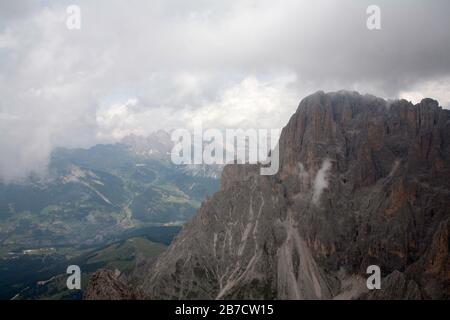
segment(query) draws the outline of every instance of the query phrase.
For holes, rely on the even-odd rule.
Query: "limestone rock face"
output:
[[[257,165],[229,165],[224,169],[221,190],[206,201],[168,249],[150,270],[142,287],[150,297],[168,299],[320,299],[343,298],[423,298],[448,299],[450,286],[449,253],[450,203],[450,111],[441,109],[436,101],[427,98],[417,105],[404,101],[387,101],[372,96],[343,91],[329,94],[319,92],[304,99],[282,132],[279,143],[281,167],[276,176],[261,176]],[[366,267],[373,264],[380,266],[383,277],[381,291],[368,293],[365,285]]]

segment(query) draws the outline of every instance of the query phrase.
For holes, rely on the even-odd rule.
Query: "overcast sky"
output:
[[[299,1],[247,0],[232,1],[194,0],[88,0],[84,1],[6,0],[0,3],[0,179],[9,180],[20,178],[34,170],[43,171],[51,151],[56,146],[87,147],[100,142],[114,142],[131,133],[146,135],[155,130],[190,127],[194,124],[217,128],[240,127],[263,128],[284,126],[303,97],[318,90],[330,91],[346,89],[375,94],[385,98],[405,98],[417,102],[426,96],[435,98],[445,107],[450,107],[450,1],[446,0]],[[366,28],[366,8],[374,3],[381,8],[381,30],[371,31]],[[67,8],[71,3],[81,7],[82,30],[68,30],[66,26]]]

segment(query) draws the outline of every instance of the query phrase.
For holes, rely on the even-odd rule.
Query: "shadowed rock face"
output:
[[[347,92],[328,93],[319,92],[304,99],[284,129],[279,142],[281,166],[277,176],[259,176],[259,167],[251,165],[229,165],[224,169],[221,190],[202,205],[197,214],[185,227],[170,247],[149,272],[142,289],[152,298],[177,299],[320,299],[343,298],[423,298],[446,299],[450,298],[449,241],[450,217],[450,112],[439,107],[436,101],[427,98],[417,105],[404,101],[389,102],[376,97]],[[380,265],[383,275],[382,290],[366,293],[365,270],[371,264]]]

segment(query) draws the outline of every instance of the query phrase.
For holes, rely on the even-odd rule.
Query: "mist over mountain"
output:
[[[387,101],[373,96],[344,91],[335,93],[318,92],[304,99],[282,133],[279,144],[282,167],[276,176],[261,176],[256,165],[227,165],[223,172],[220,191],[205,202],[166,251],[146,274],[146,279],[141,286],[147,297],[158,299],[362,299],[369,298],[394,299],[446,299],[450,297],[449,242],[450,218],[450,111],[442,109],[435,100],[426,99],[415,105],[404,100]],[[366,267],[377,264],[382,270],[382,289],[368,292],[365,282]]]
[[[53,152],[47,175],[43,177],[32,176],[20,183],[0,184],[0,241],[2,245],[16,245],[33,246],[67,244],[99,243],[130,229],[137,229],[150,225],[180,225],[192,217],[202,201],[218,189],[219,181],[215,175],[194,174],[185,168],[173,165],[170,160],[170,152],[172,145],[168,133],[161,131],[147,137],[132,136],[125,138],[120,144],[98,145],[88,149],[57,149]]]
[[[225,304],[227,313],[261,312],[280,316],[276,300],[335,299],[450,299],[450,1],[446,0],[228,0],[58,0],[3,0],[0,9],[0,299],[135,299],[238,300],[238,304]],[[271,300],[258,305],[239,300]],[[182,305],[180,313],[186,315],[183,301],[167,303]],[[369,284],[370,269],[377,285]],[[82,286],[66,284],[69,278]],[[207,314],[207,304],[197,309]]]
[[[442,0],[378,0],[376,4],[381,8],[381,30],[367,30],[367,8],[375,3],[369,0],[339,1],[244,0],[234,1],[135,0],[127,3],[117,0],[59,0],[15,0],[0,2],[0,133],[0,179],[12,181],[47,170],[52,150],[58,147],[90,147],[100,143],[116,142],[130,134],[146,136],[159,129],[189,127],[201,120],[209,127],[277,128],[285,124],[299,98],[320,89],[330,91],[348,88],[389,98],[405,98],[417,102],[426,96],[438,97],[443,107],[450,108],[450,72],[449,1]],[[82,16],[81,30],[67,29],[68,6],[78,5]]]
[[[143,268],[165,248],[180,229],[181,225],[192,217],[203,200],[219,189],[218,168],[203,172],[203,168],[178,166],[173,165],[170,159],[172,144],[168,132],[159,131],[145,137],[135,135],[126,137],[120,143],[100,145],[87,149],[75,149],[59,148],[53,151],[47,172],[44,176],[32,175],[20,182],[0,183],[0,268],[2,272],[0,279],[0,299],[79,299],[82,294],[69,291],[65,284],[65,270],[70,263],[80,265],[86,282],[91,272],[101,267],[113,268],[113,275],[118,273],[129,281],[140,276],[133,268]]]

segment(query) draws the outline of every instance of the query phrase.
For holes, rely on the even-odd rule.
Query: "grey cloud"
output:
[[[235,1],[133,0],[23,1],[0,2],[0,133],[0,148],[5,151],[0,162],[0,177],[11,179],[45,166],[50,150],[56,146],[87,146],[108,138],[114,123],[120,124],[120,132],[127,132],[129,126],[138,126],[136,130],[185,125],[191,118],[206,114],[221,127],[232,123],[253,124],[259,120],[265,124],[272,117],[279,126],[295,111],[296,105],[304,95],[317,90],[353,89],[393,98],[405,91],[412,91],[411,96],[420,94],[426,84],[426,94],[437,94],[450,103],[445,84],[450,84],[450,18],[450,3],[446,0],[403,0],[391,1],[341,0],[293,1],[243,0]],[[65,28],[65,8],[73,2],[82,8],[82,30],[70,31]],[[369,31],[366,27],[366,7],[371,4],[380,5],[382,15],[382,31]],[[139,102],[135,105],[126,107],[124,122],[116,118],[113,123],[106,122],[109,105],[121,105],[134,98]],[[233,114],[240,112],[239,102],[245,99],[245,112],[239,117]],[[433,83],[440,84],[439,90],[433,91]],[[261,108],[248,105],[254,100]],[[269,98],[277,107],[271,110]],[[269,117],[270,112],[276,112],[277,116]],[[98,119],[106,120],[99,124]]]
[[[9,26],[7,25],[15,22],[14,20],[22,19],[28,16],[37,10],[39,7],[48,3],[48,0],[16,0],[12,1],[0,1],[0,28]]]

